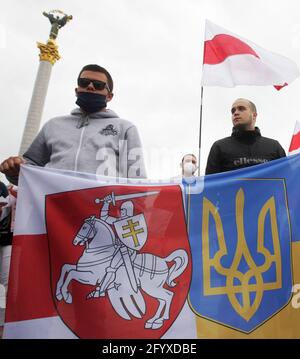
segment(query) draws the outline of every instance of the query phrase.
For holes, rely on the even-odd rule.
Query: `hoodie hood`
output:
[[[81,116],[86,116],[92,119],[93,118],[119,118],[119,117],[114,111],[107,109],[93,113],[88,114],[79,108],[75,108],[75,109],[71,111],[71,115],[76,116],[78,116],[83,117]]]
[[[114,111],[107,109],[100,111],[92,113],[87,114],[80,108],[75,108],[75,109],[71,111],[71,115],[74,116],[78,117],[77,128],[79,128],[90,125],[89,124],[89,120],[92,119],[102,119],[115,118],[119,118],[119,117]]]

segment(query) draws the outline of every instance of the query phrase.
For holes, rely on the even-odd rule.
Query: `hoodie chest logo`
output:
[[[112,136],[116,136],[118,134],[118,130],[116,130],[112,124],[110,124],[108,125],[100,131],[100,134],[107,136],[112,135]]]

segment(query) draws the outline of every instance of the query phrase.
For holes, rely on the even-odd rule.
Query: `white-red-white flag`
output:
[[[237,85],[255,85],[259,86],[272,85],[278,90],[292,82],[300,73],[297,64],[285,57],[264,49],[250,41],[232,33],[225,29],[207,20],[206,21],[202,85],[208,86],[234,87]]]
[[[295,126],[294,131],[289,149],[289,155],[294,155],[292,154],[300,153],[300,121],[296,121],[296,122]]]
[[[30,166],[22,166],[19,181],[16,220],[13,243],[4,331],[4,338],[11,339],[68,338],[111,339],[115,338],[174,339],[182,338],[193,339],[197,337],[195,315],[189,307],[187,300],[192,271],[191,252],[186,228],[182,189],[178,184],[153,184],[146,180],[120,180],[88,174]],[[160,303],[162,296],[167,304],[161,311]],[[98,283],[104,283],[100,277],[105,277],[107,283],[101,288]],[[147,292],[142,289],[143,282],[147,288]],[[115,275],[108,274],[112,269]]]

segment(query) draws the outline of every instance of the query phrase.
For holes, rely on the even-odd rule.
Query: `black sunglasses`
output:
[[[88,87],[91,82],[96,90],[104,90],[105,88],[110,92],[109,86],[104,82],[102,81],[89,79],[87,78],[78,78],[78,80],[77,82],[80,87],[84,88]]]

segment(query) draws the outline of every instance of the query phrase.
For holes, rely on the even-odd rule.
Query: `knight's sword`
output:
[[[138,291],[138,287],[136,277],[134,272],[134,268],[129,254],[128,249],[126,246],[122,246],[120,249],[120,250],[125,268],[132,288],[136,294]]]
[[[147,192],[142,192],[130,194],[119,195],[115,195],[113,191],[111,195],[112,197],[112,202],[114,206],[115,204],[115,202],[118,201],[130,199],[144,197],[149,196],[156,195],[160,192],[158,191],[151,191]],[[104,199],[96,198],[95,201],[96,205],[97,204],[101,202],[104,202]]]

